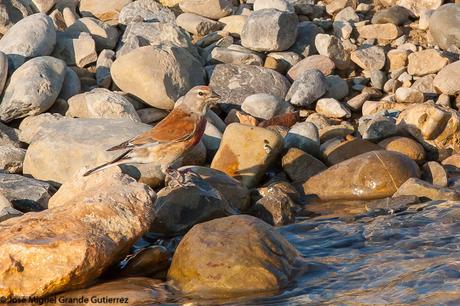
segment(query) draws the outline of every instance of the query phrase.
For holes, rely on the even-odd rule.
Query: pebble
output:
[[[312,55],[296,63],[286,74],[293,80],[297,79],[307,70],[316,69],[322,72],[326,76],[332,74],[335,68],[335,64],[329,57],[322,55]]]
[[[176,21],[177,25],[188,31],[188,32],[196,35],[203,36],[208,34],[219,30],[223,28],[222,24],[216,21],[194,14],[190,13],[183,13],[177,17]]]
[[[122,8],[119,14],[119,23],[124,25],[128,25],[135,19],[139,18],[143,21],[149,22],[174,23],[176,18],[173,11],[168,8],[164,7],[158,3],[154,1],[146,0],[137,0],[126,5]]]
[[[391,23],[384,24],[379,24],[365,25],[357,28],[357,32],[358,30],[360,36],[365,39],[376,39],[389,40],[393,40],[399,37],[401,33],[400,29],[395,25]]]
[[[425,76],[425,75],[438,73],[438,72],[449,63],[448,59],[440,54],[437,50],[432,49],[428,49],[413,53],[408,55],[408,65],[407,70],[409,74],[417,76]]]
[[[349,54],[345,50],[340,40],[336,37],[331,35],[325,34],[318,34],[315,39],[315,45],[318,52],[321,55],[329,57],[335,64],[336,67],[341,70],[348,68],[349,64]]]
[[[400,103],[423,103],[424,101],[424,94],[416,89],[400,87],[396,90],[395,95],[396,101]]]
[[[318,129],[313,123],[307,122],[299,122],[292,126],[287,134],[284,139],[284,146],[288,149],[293,148],[297,148],[312,155],[317,156],[319,152],[320,142],[319,134]]]
[[[383,147],[386,150],[400,153],[405,155],[418,163],[422,163],[425,159],[426,155],[425,150],[421,144],[411,138],[396,136],[395,137],[391,137],[379,142],[379,146]]]
[[[227,16],[231,14],[233,9],[233,5],[231,0],[183,0],[179,2],[179,7],[185,12],[197,14],[207,18],[214,19],[218,19]]]
[[[256,94],[246,97],[241,107],[243,111],[259,119],[267,120],[287,111],[290,109],[289,104],[272,95],[263,93],[261,94]]]
[[[316,112],[317,112],[327,117],[334,118],[347,118],[351,117],[351,113],[350,111],[346,106],[335,99],[331,98],[324,98],[318,100],[316,106]]]
[[[392,118],[387,116],[379,115],[373,115],[369,116],[364,116],[359,119],[359,123],[358,130],[364,140],[377,141],[394,135],[399,131],[396,125],[396,121]]]
[[[392,7],[385,9],[376,12],[371,20],[372,24],[382,24],[391,23],[398,26],[402,25],[408,22],[411,15],[411,12],[407,9],[403,7],[397,5]]]
[[[316,101],[320,98],[325,94],[327,90],[327,86],[326,79],[321,71],[317,70],[306,70],[299,78],[294,81],[287,94],[286,99],[292,104],[298,106],[306,106],[310,105]]]

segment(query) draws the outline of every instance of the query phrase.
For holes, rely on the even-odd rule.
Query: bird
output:
[[[176,103],[173,109],[167,116],[151,129],[137,136],[111,148],[106,151],[112,151],[125,150],[125,152],[108,162],[86,172],[82,176],[87,176],[110,167],[130,163],[137,163],[142,164],[155,162],[161,165],[160,170],[165,174],[177,179],[184,176],[177,170],[171,167],[174,162],[199,143],[204,134],[207,121],[205,117],[206,112],[211,106],[215,105],[220,98],[209,86],[202,85],[193,87],[182,99]]]

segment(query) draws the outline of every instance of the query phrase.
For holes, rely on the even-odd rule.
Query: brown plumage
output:
[[[220,98],[207,86],[196,86],[189,91],[181,102],[177,103],[171,113],[150,130],[107,150],[107,151],[128,150],[113,160],[97,167],[85,173],[85,176],[112,166],[129,163],[147,163],[154,162],[161,164],[161,168],[163,172],[180,157],[196,145],[201,139],[204,133],[206,125],[205,113],[210,106]]]

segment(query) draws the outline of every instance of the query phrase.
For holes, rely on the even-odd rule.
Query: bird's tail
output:
[[[114,166],[121,164],[125,161],[127,156],[132,150],[128,150],[122,154],[111,161],[108,162],[94,168],[90,170],[83,174],[83,176],[88,176],[94,173],[108,168]]]

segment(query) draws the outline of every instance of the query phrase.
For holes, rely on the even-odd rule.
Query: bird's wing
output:
[[[141,134],[130,140],[129,140],[107,150],[107,151],[111,151],[137,147],[154,145],[159,143],[184,141],[192,138],[197,128],[198,120],[194,116],[182,111],[179,109],[175,109],[166,117],[152,129]]]

